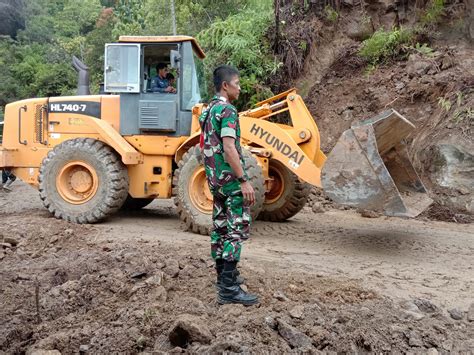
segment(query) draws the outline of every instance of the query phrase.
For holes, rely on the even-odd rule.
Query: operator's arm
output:
[[[155,92],[162,93],[166,93],[167,91],[167,85],[156,77],[152,79],[151,84],[151,91],[157,93]]]

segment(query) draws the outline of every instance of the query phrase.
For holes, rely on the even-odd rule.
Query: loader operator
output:
[[[167,65],[164,63],[160,63],[156,66],[157,76],[151,80],[151,91],[153,92],[164,93],[176,93],[176,89],[172,87],[169,83],[168,79],[166,77],[168,72]]]
[[[219,304],[234,303],[249,305],[258,304],[258,297],[245,292],[240,286],[243,282],[237,269],[237,264],[240,259],[243,241],[249,238],[250,216],[250,207],[255,201],[255,194],[246,174],[244,161],[240,144],[240,127],[237,109],[230,103],[238,98],[240,91],[238,70],[225,64],[216,68],[213,73],[213,78],[216,94],[211,101],[207,110],[200,117],[201,133],[201,146],[206,174],[210,190],[213,196],[213,230],[211,234],[211,254],[215,262],[217,277],[216,287],[218,291],[217,299]]]

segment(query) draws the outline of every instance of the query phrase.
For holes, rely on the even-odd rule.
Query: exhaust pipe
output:
[[[90,95],[90,89],[89,85],[90,83],[89,72],[89,68],[81,61],[75,56],[73,56],[72,60],[72,64],[74,68],[78,73],[77,95]]]

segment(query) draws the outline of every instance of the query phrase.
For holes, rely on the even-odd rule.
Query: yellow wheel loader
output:
[[[157,198],[166,199],[174,196],[180,217],[193,232],[208,234],[211,223],[212,199],[207,184],[198,143],[200,131],[198,117],[206,105],[202,105],[196,61],[206,56],[194,38],[186,36],[121,36],[118,43],[105,44],[103,95],[89,95],[87,67],[75,59],[74,65],[79,72],[78,96],[28,99],[8,104],[5,111],[3,144],[0,148],[0,168],[9,170],[24,181],[37,188],[44,205],[55,217],[78,223],[93,223],[103,220],[118,210],[142,208]],[[256,192],[256,202],[252,209],[252,217],[272,221],[283,221],[297,214],[306,203],[310,185],[323,187],[328,196],[339,203],[383,212],[387,215],[412,217],[421,212],[431,202],[401,143],[415,127],[397,112],[391,110],[351,128],[344,133],[327,159],[320,149],[320,137],[317,125],[296,90],[292,89],[257,104],[255,108],[240,113],[242,141],[247,169]],[[176,93],[156,93],[151,83],[157,63],[165,63],[177,73]],[[281,113],[290,118],[288,124],[273,123],[272,118]]]

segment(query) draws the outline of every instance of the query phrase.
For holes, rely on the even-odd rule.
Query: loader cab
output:
[[[184,136],[190,135],[193,106],[201,101],[201,94],[196,63],[200,59],[204,58],[204,53],[192,37],[182,36],[120,36],[119,43],[105,44],[104,92],[120,94],[120,135],[151,135]],[[152,81],[158,74],[156,67],[160,63],[164,63],[175,78],[175,93],[153,92]]]

